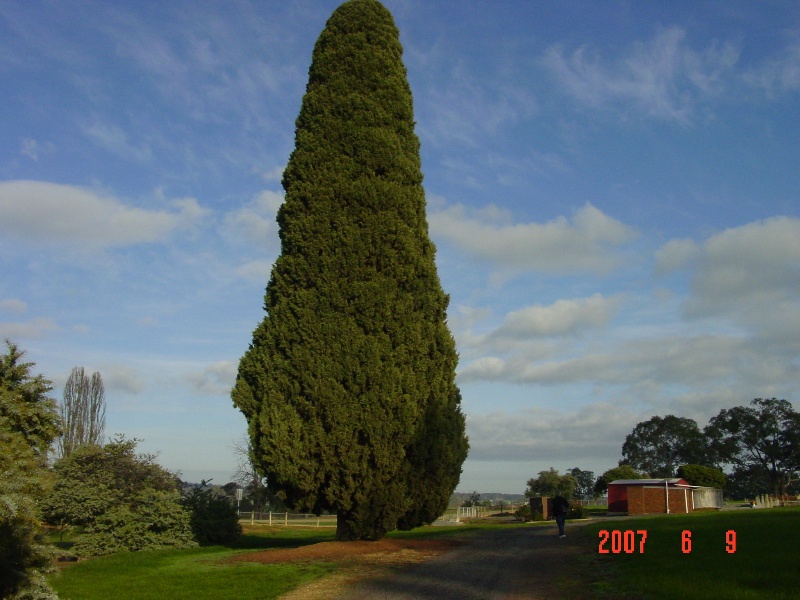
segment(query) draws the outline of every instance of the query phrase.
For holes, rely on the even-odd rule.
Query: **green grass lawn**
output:
[[[629,520],[603,520],[572,529],[570,535],[578,535],[583,552],[574,569],[574,578],[585,583],[582,589],[592,591],[597,598],[642,599],[800,600],[800,508],[695,513],[690,515],[663,515]],[[274,598],[306,582],[340,568],[329,563],[275,564],[231,563],[224,560],[238,553],[261,549],[296,547],[334,539],[333,528],[271,528],[245,534],[235,548],[215,547],[119,554],[80,562],[51,577],[51,583],[63,600],[215,599]],[[394,532],[388,537],[409,538],[464,538],[488,528],[512,528],[518,525],[469,524],[458,527],[427,527],[408,532]],[[623,545],[613,554],[613,530],[648,531],[641,554],[641,534],[636,534],[629,555]],[[608,554],[599,554],[599,530],[609,530]],[[691,531],[691,553],[683,553],[682,531]],[[736,553],[728,553],[727,531],[736,531]]]
[[[336,566],[326,563],[282,564],[227,563],[225,559],[238,553],[270,548],[291,548],[333,539],[333,530],[305,528],[301,529],[284,529],[276,534],[274,530],[244,535],[234,549],[216,546],[184,550],[148,551],[133,553],[123,553],[87,560],[64,568],[49,580],[62,600],[87,600],[218,599],[267,599],[274,598],[304,583],[334,570]]]
[[[800,599],[800,508],[701,512],[688,515],[663,515],[632,520],[612,520],[591,524],[576,530],[586,548],[586,562],[577,568],[600,598],[628,598],[647,599],[674,598],[706,600]],[[633,553],[626,553],[624,543],[616,548],[621,552],[614,554],[612,544],[613,530],[647,530],[644,553],[640,553],[641,534],[634,535]],[[609,530],[610,538],[603,548],[610,550],[609,554],[599,554],[600,530]],[[683,531],[691,531],[691,552],[684,553]],[[735,531],[735,553],[728,552],[730,538],[727,531]]]

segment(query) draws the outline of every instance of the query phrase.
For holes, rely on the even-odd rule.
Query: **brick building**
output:
[[[694,490],[698,487],[689,485],[686,480],[679,478],[662,479],[618,480],[611,482],[608,486],[608,512],[634,514],[671,513],[686,513],[691,512],[695,509],[694,496]]]

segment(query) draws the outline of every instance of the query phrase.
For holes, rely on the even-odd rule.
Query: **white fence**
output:
[[[253,525],[257,524],[262,525],[308,527],[336,527],[337,518],[336,514],[330,515],[296,514],[285,512],[281,513],[273,512],[240,512],[240,521]]]

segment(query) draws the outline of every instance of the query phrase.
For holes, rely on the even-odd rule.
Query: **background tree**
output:
[[[58,416],[54,400],[47,395],[51,389],[50,382],[41,375],[32,375],[33,363],[23,362],[24,353],[15,345],[6,340],[6,353],[0,356],[0,598],[52,598],[56,597],[45,581],[45,574],[51,569],[52,551],[43,538],[39,514],[35,500],[45,493],[49,485],[46,457],[48,449],[59,432]]]
[[[625,479],[638,479],[647,478],[648,475],[637,471],[629,465],[620,465],[620,466],[610,469],[603,473],[595,482],[594,491],[597,496],[605,494],[608,489],[608,484],[616,480]]]
[[[296,124],[295,147],[283,176],[285,201],[278,213],[281,253],[272,270],[265,297],[266,317],[255,331],[250,347],[241,360],[232,399],[247,419],[260,472],[266,476],[269,489],[297,509],[338,512],[336,539],[377,539],[398,526],[410,528],[433,520],[444,511],[458,481],[468,447],[455,374],[457,355],[446,321],[448,298],[442,290],[435,264],[435,248],[428,237],[418,140],[414,130],[413,105],[397,29],[389,12],[376,0],[350,0],[339,7],[329,19],[314,48],[307,88]]]
[[[679,467],[677,472],[677,476],[682,478],[692,485],[718,488],[721,489],[725,487],[727,479],[724,473],[720,470],[715,468],[698,465],[687,464]]]
[[[653,416],[650,420],[638,423],[626,438],[622,448],[622,459],[619,464],[627,464],[640,471],[649,473],[653,477],[663,478],[675,476],[677,468],[680,464],[707,464],[708,454],[705,437],[693,419],[668,415],[664,417]]]
[[[525,493],[526,497],[532,497],[541,496],[552,497],[560,495],[568,499],[572,497],[578,484],[577,480],[573,475],[569,474],[560,475],[558,471],[552,467],[548,470],[539,472],[538,477],[527,482],[528,488]]]
[[[252,444],[252,440],[246,439],[234,442],[233,448],[237,459],[237,466],[233,478],[244,490],[243,499],[249,505],[249,509],[255,512],[266,512],[268,508],[275,511],[283,511],[285,508],[282,502],[269,489],[266,483],[266,478],[259,472],[255,453]]]
[[[577,483],[573,496],[577,499],[586,500],[594,497],[595,495],[594,489],[595,481],[595,477],[593,471],[586,471],[582,470],[577,467],[573,467],[569,472],[575,479]]]
[[[78,447],[69,456],[55,463],[56,482],[53,489],[43,501],[44,516],[53,525],[84,526],[83,535],[72,549],[77,555],[99,555],[125,550],[131,551],[169,547],[189,547],[195,545],[190,524],[190,514],[182,507],[177,477],[157,464],[153,454],[136,454],[137,441],[118,436],[102,447],[90,444]]]
[[[68,457],[75,448],[85,444],[102,444],[104,440],[105,420],[105,392],[101,374],[97,371],[92,374],[91,378],[85,374],[84,367],[74,367],[71,372],[65,384],[60,410],[63,432],[58,440],[57,453],[60,458]]]
[[[200,545],[228,545],[233,543],[240,537],[242,530],[239,522],[238,511],[229,496],[221,496],[214,494],[213,490],[206,487],[209,481],[203,480],[200,484],[195,486],[182,498],[182,503],[189,511],[191,516],[190,522],[194,538]]]
[[[733,479],[737,481],[737,488],[742,487],[742,481],[749,481],[749,493],[771,493],[779,496],[785,493],[792,482],[797,480],[800,467],[800,414],[794,411],[791,403],[785,400],[756,398],[746,407],[741,406],[723,410],[711,419],[705,431],[712,454],[719,463],[733,466]]]

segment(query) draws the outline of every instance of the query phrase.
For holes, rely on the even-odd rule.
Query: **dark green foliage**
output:
[[[725,487],[727,479],[724,473],[718,469],[700,465],[689,464],[680,466],[676,475],[682,478],[692,485],[717,488],[721,489]]]
[[[749,407],[740,406],[723,410],[711,420],[705,430],[711,452],[718,464],[725,464],[734,466],[732,478],[737,481],[737,488],[744,487],[751,494],[768,493],[780,496],[786,492],[792,482],[797,480],[800,469],[800,413],[794,411],[792,404],[784,399],[753,399]]]
[[[536,479],[531,479],[527,482],[528,488],[525,493],[526,497],[536,497],[540,496],[549,497],[553,497],[559,495],[568,498],[572,497],[577,486],[577,481],[574,476],[570,474],[560,475],[558,471],[552,467],[547,471],[541,471]]]
[[[677,468],[681,463],[702,464],[708,462],[708,452],[705,437],[693,419],[668,415],[664,417],[653,416],[650,420],[638,423],[626,438],[622,448],[622,459],[619,464],[628,464],[640,471],[649,473],[653,477],[675,477]]]
[[[577,467],[573,467],[569,472],[575,479],[577,483],[573,496],[575,499],[589,499],[595,496],[594,488],[595,480],[593,471],[583,470]]]
[[[79,555],[106,554],[122,550],[130,551],[170,547],[188,547],[194,545],[189,520],[189,514],[180,503],[180,495],[175,476],[156,463],[153,455],[135,453],[138,440],[128,440],[120,436],[104,446],[84,445],[79,447],[55,465],[56,483],[51,493],[42,502],[46,520],[53,525],[85,527],[84,534],[72,549]]]
[[[647,474],[637,472],[634,468],[629,465],[622,465],[608,470],[600,476],[595,484],[594,491],[598,496],[604,494],[608,488],[608,484],[616,480],[625,479],[637,479],[648,478]]]
[[[458,480],[468,448],[458,389],[454,382],[457,359],[454,341],[445,323],[448,298],[441,288],[434,261],[435,249],[428,236],[418,140],[414,132],[413,108],[397,31],[390,13],[376,0],[350,0],[334,12],[315,45],[306,93],[296,125],[296,145],[283,176],[285,201],[278,214],[282,252],[274,266],[265,296],[266,317],[256,330],[250,347],[241,360],[232,399],[247,418],[256,458],[270,488],[295,509],[338,512],[338,539],[378,539],[399,525],[407,529],[433,520],[443,511]]]
[[[51,383],[41,375],[31,375],[32,363],[20,362],[24,355],[16,345],[6,340],[7,353],[0,356],[0,427],[8,431],[16,432],[25,438],[25,442],[44,457],[53,441],[61,432],[55,400],[47,395],[52,389]]]
[[[47,395],[51,388],[50,383],[40,375],[31,374],[33,364],[20,362],[24,354],[13,344],[6,342],[8,352],[0,357],[0,598],[27,599],[47,599],[56,597],[45,581],[44,574],[51,570],[52,550],[43,540],[40,518],[35,500],[47,491],[50,481],[45,460],[47,450],[59,432],[58,419],[54,400]]]
[[[187,548],[195,546],[188,514],[180,504],[180,497],[177,491],[166,491],[149,488],[141,491],[127,498],[125,502],[116,504],[97,518],[84,530],[84,534],[75,545],[72,550],[80,556],[92,556],[109,554],[121,551],[134,551],[170,548]]]
[[[191,516],[190,521],[195,540],[201,545],[230,545],[238,539],[242,532],[238,516],[237,510],[228,497],[215,495],[212,489],[203,489],[206,483],[205,481],[195,487],[182,499],[182,503],[189,511]]]
[[[580,519],[587,518],[589,514],[588,509],[579,502],[581,501],[570,501],[570,507],[566,517],[569,519]]]
[[[52,550],[43,538],[35,499],[45,491],[49,482],[42,459],[25,441],[22,435],[0,429],[0,598],[52,597],[43,575],[51,570]]]

